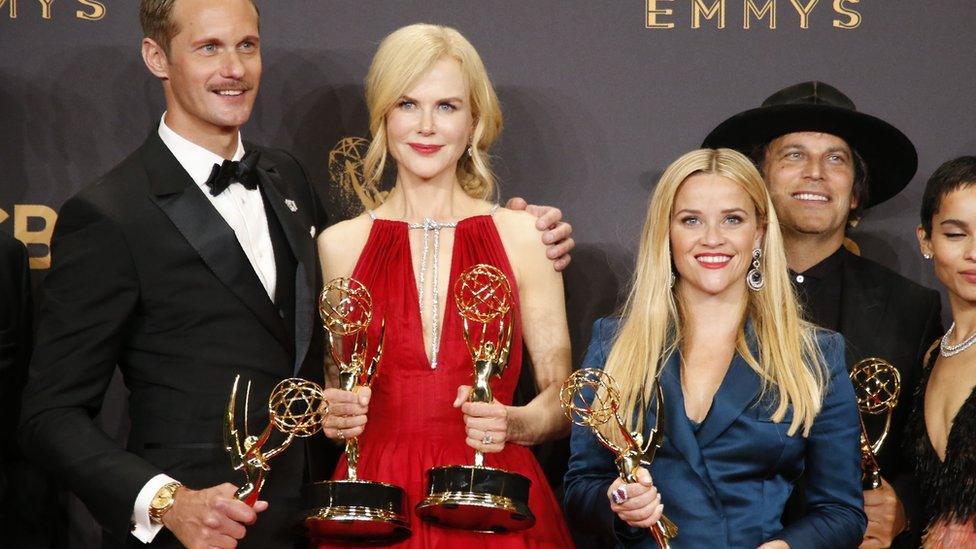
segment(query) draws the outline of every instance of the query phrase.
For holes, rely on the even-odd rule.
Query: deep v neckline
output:
[[[405,231],[404,245],[406,246],[406,255],[409,259],[409,279],[413,281],[408,295],[417,306],[413,308],[413,313],[416,317],[419,336],[410,339],[419,342],[421,356],[425,358],[424,366],[433,371],[437,371],[434,365],[434,357],[440,357],[444,344],[443,334],[447,331],[450,316],[449,311],[450,307],[448,302],[444,302],[443,318],[439,323],[439,332],[437,336],[437,347],[433,350],[433,354],[428,354],[428,345],[423,320],[423,312],[424,304],[420,302],[419,280],[414,265],[414,259],[409,235],[410,224],[403,221],[393,221],[401,225],[401,230]],[[458,236],[463,223],[471,217],[457,221],[455,228],[455,232],[450,255],[448,259],[449,269],[446,287],[446,291],[450,293],[452,286],[451,281],[455,278],[454,267],[454,258],[456,254],[459,240]],[[440,315],[440,310],[435,312]]]
[[[424,358],[424,365],[430,370],[437,371],[434,365],[434,357],[440,357],[444,348],[444,341],[443,334],[454,328],[455,314],[450,314],[453,309],[448,302],[453,299],[445,299],[443,314],[438,309],[437,313],[443,317],[439,320],[437,345],[432,354],[428,354],[429,347],[423,322],[423,312],[424,304],[420,302],[419,280],[414,265],[414,258],[409,235],[411,224],[405,221],[384,219],[375,217],[373,212],[368,212],[374,223],[380,221],[396,224],[405,234],[403,241],[406,251],[409,279],[414,282],[410,285],[408,297],[416,304],[411,314],[416,318],[418,337],[410,338],[411,341],[419,341],[419,355]],[[494,226],[493,215],[497,206],[489,213],[470,216],[456,221],[453,228],[455,232],[450,255],[448,259],[449,269],[446,287],[441,293],[449,295],[453,287],[452,283],[458,275],[455,271],[458,246],[460,240],[459,236],[463,231],[462,227],[466,225],[473,220],[486,217],[492,220]],[[444,299],[443,294],[437,299]]]
[[[970,405],[976,406],[976,402],[972,402],[976,397],[976,387],[970,390],[970,393],[961,403],[952,416],[950,421],[945,440],[945,449],[941,458],[932,438],[929,429],[929,424],[925,412],[927,408],[929,388],[932,374],[938,358],[938,346],[930,352],[928,374],[925,379],[925,384],[924,391],[922,395],[922,425],[926,442],[936,459],[940,467],[945,465],[949,450],[955,431],[959,414]]]

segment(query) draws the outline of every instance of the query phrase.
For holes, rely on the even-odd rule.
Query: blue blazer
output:
[[[677,353],[664,364],[661,381],[665,399],[665,439],[652,464],[651,474],[661,494],[666,515],[679,526],[679,533],[672,543],[672,548],[755,548],[768,540],[782,539],[793,549],[810,549],[858,547],[866,527],[860,478],[859,422],[854,393],[845,365],[843,337],[833,332],[818,330],[817,341],[829,367],[830,380],[823,404],[808,437],[786,434],[793,413],[777,424],[771,421],[770,397],[760,402],[761,379],[737,352],[733,359],[705,420],[696,431],[685,413]],[[609,545],[656,548],[647,530],[631,528],[610,511],[607,490],[618,474],[613,455],[598,442],[588,427],[573,426],[571,438],[571,458],[565,480],[565,505],[570,524],[601,535]],[[602,369],[621,320],[609,318],[597,320],[583,367]],[[806,494],[807,515],[784,529],[780,518],[795,481],[805,470],[809,484]],[[655,419],[653,406],[647,410],[645,438]],[[747,336],[754,350],[751,325],[747,325]]]

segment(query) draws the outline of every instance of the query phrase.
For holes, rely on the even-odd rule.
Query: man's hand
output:
[[[789,549],[788,543],[782,540],[774,540],[763,543],[758,549]]]
[[[253,508],[233,497],[237,488],[233,484],[225,483],[218,486],[197,491],[182,487],[176,494],[173,505],[162,517],[163,525],[172,532],[181,543],[190,549],[203,549],[214,547],[231,549],[237,547],[237,541],[245,537],[247,525],[253,524],[257,519],[257,513],[264,511],[268,506],[267,501],[257,501]]]
[[[543,232],[542,241],[547,247],[546,255],[553,263],[553,268],[557,271],[562,271],[568,266],[571,260],[570,251],[576,246],[572,236],[572,227],[568,222],[562,221],[562,212],[557,208],[548,206],[530,205],[523,199],[519,197],[514,197],[507,202],[505,207],[514,210],[523,210],[537,217],[536,228]]]
[[[907,520],[905,510],[892,486],[882,479],[881,487],[877,489],[864,491],[865,512],[868,520],[866,532],[860,549],[882,549],[890,546],[894,538],[898,536],[907,526]]]

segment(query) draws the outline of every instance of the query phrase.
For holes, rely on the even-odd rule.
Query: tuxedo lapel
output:
[[[316,299],[313,290],[315,267],[315,258],[314,241],[308,229],[301,223],[301,217],[297,215],[297,203],[282,194],[281,176],[270,161],[262,157],[257,172],[259,181],[274,213],[278,219],[296,261],[295,281],[295,358],[294,371],[297,373],[303,362],[309,347],[312,335]]]
[[[154,131],[141,149],[141,154],[150,182],[151,198],[170,220],[215,276],[242,301],[262,325],[266,328],[287,348],[291,348],[291,341],[272,303],[242,249],[235,234],[157,135]]]
[[[847,341],[846,356],[848,367],[863,356],[858,344],[874,339],[879,330],[885,326],[884,317],[889,296],[890,286],[885,284],[873,284],[871,279],[860,267],[860,258],[852,254],[845,259],[843,270],[843,286],[841,296],[841,308],[840,331]]]
[[[675,351],[666,362],[660,376],[660,382],[664,394],[665,410],[665,444],[670,443],[696,473],[708,491],[713,500],[717,501],[717,495],[705,465],[700,446],[692,429],[686,414],[680,380],[680,358],[679,353]],[[648,417],[647,426],[653,425],[653,420]]]

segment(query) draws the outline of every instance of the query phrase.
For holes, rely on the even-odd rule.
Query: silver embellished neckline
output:
[[[429,262],[431,265],[432,286],[431,291],[431,336],[430,365],[431,369],[436,369],[438,364],[438,355],[440,339],[439,304],[440,299],[439,284],[440,230],[445,229],[453,229],[457,227],[458,222],[440,222],[425,217],[421,223],[408,223],[408,228],[412,230],[423,230],[423,244],[420,271],[418,277],[418,300],[422,319],[426,277]],[[433,233],[433,258],[429,261],[431,233]]]
[[[437,369],[441,335],[440,326],[440,313],[439,304],[440,300],[439,281],[440,233],[442,229],[455,229],[460,221],[441,222],[426,217],[419,223],[413,223],[405,222],[409,230],[423,230],[423,239],[420,271],[418,275],[417,289],[421,323],[423,318],[423,309],[425,290],[425,282],[429,268],[432,279],[431,296],[431,325],[430,366],[432,370]],[[371,209],[367,214],[374,222],[378,219]],[[499,206],[495,204],[487,215],[492,216]],[[433,258],[430,252],[431,240],[433,240]]]

